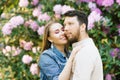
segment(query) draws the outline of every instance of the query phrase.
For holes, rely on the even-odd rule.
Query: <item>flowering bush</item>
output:
[[[94,39],[95,43],[99,50],[102,58],[104,71],[104,79],[107,80],[119,80],[120,78],[120,48],[120,10],[119,12],[120,4],[120,0],[49,0],[19,0],[2,0],[0,3],[0,55],[0,79],[9,79],[16,80],[20,79],[31,80],[39,80],[39,72],[37,64],[39,57],[42,38],[44,27],[44,26],[50,19],[54,17],[57,20],[61,22],[63,21],[63,17],[61,17],[66,11],[73,10],[80,10],[85,12],[88,16],[88,32],[90,36]]]

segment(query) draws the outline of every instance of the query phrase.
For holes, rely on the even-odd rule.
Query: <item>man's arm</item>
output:
[[[96,57],[93,52],[95,52],[88,49],[90,48],[86,47],[84,48],[82,48],[77,54],[75,58],[75,62],[74,67],[75,67],[73,73],[73,80],[91,80],[91,77],[94,66],[94,57]]]
[[[94,65],[95,65],[93,73],[91,77],[91,80],[103,80],[103,67],[101,57],[102,56],[98,55],[95,61]],[[98,52],[98,54],[99,54],[99,53]]]

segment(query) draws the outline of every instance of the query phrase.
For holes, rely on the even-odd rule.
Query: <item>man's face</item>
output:
[[[64,30],[67,37],[71,44],[72,43],[77,42],[80,34],[80,27],[79,23],[77,19],[77,16],[73,16],[75,17],[65,17],[64,24]]]

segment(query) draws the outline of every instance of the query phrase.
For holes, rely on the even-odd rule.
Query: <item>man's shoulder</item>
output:
[[[91,46],[87,45],[89,46],[83,46],[78,52],[77,56],[84,56],[82,55],[91,57],[95,56],[93,57],[97,56],[96,57],[100,54],[99,53],[98,49],[94,46]]]

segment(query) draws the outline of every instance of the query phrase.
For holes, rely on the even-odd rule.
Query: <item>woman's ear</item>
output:
[[[48,39],[51,43],[53,42],[51,38],[49,36]]]

